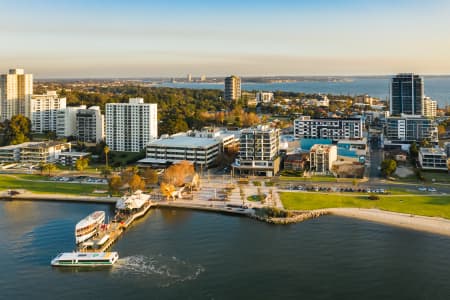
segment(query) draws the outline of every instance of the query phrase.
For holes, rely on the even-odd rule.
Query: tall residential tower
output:
[[[110,103],[106,104],[106,142],[112,151],[116,151],[139,152],[153,139],[157,138],[158,134],[157,129],[157,104],[144,103],[143,98],[131,98],[128,103]]]
[[[412,73],[405,73],[397,75],[391,79],[390,116],[413,115],[420,116],[424,114],[424,87],[423,78]]]
[[[233,75],[229,77],[226,77],[225,80],[224,99],[228,101],[236,101],[240,99],[241,97],[241,79],[238,77]]]
[[[21,114],[31,118],[29,109],[31,97],[33,92],[33,74],[25,74],[23,69],[10,69],[8,73],[0,75],[0,121],[13,118],[11,116]]]

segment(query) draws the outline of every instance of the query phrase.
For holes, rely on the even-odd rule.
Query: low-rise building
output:
[[[65,151],[70,151],[71,147],[71,143],[51,142],[27,142],[22,144],[0,147],[0,162],[11,162],[30,163],[34,164],[54,162],[58,160],[60,154]]]
[[[61,165],[67,166],[71,166],[74,167],[76,163],[77,160],[81,158],[86,158],[90,157],[91,153],[87,152],[62,152],[59,154],[58,161]]]
[[[294,134],[296,138],[320,138],[331,139],[335,141],[343,139],[361,139],[363,136],[363,122],[361,118],[327,118],[313,119],[309,116],[302,116],[294,120]]]
[[[311,148],[310,153],[310,170],[317,174],[327,174],[331,173],[332,165],[337,159],[337,147],[334,145],[326,145],[316,144]]]
[[[215,163],[220,151],[220,140],[213,138],[189,136],[185,134],[179,134],[168,137],[163,137],[159,139],[150,141],[146,148],[146,158],[138,162],[142,163],[155,164],[165,164],[176,163],[184,160],[194,163],[194,165],[207,168],[208,167]]]
[[[271,92],[259,92],[257,93],[256,94],[256,101],[258,104],[263,103],[270,103],[274,101],[274,94]]]
[[[429,170],[448,170],[447,161],[447,156],[444,150],[443,149],[435,148],[420,148],[419,153],[419,157],[418,155],[420,165],[422,169]]]
[[[409,146],[413,141],[419,142],[423,140],[426,140],[433,144],[437,144],[438,140],[438,134],[437,125],[435,121],[429,118],[418,116],[402,116],[400,117],[391,117],[387,118],[384,139],[384,145],[390,147],[394,145],[405,145]]]

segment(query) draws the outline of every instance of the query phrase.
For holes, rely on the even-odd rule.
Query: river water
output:
[[[389,88],[390,78],[380,77],[378,78],[352,78],[352,81],[344,82],[310,81],[283,83],[246,83],[244,78],[242,85],[242,90],[253,91],[274,91],[303,92],[308,94],[319,93],[355,96],[355,95],[368,94],[373,97],[377,97],[385,101],[389,95]],[[424,93],[437,101],[440,108],[450,104],[450,76],[432,77],[428,77],[424,76]],[[212,83],[165,83],[161,86],[184,88],[192,88],[196,89],[200,88],[223,89],[223,83],[218,84]]]
[[[153,210],[125,233],[112,249],[119,252],[121,258],[113,268],[90,270],[67,270],[50,267],[50,261],[59,251],[71,251],[74,247],[73,231],[76,222],[91,212],[100,209],[112,213],[111,206],[69,203],[29,202],[0,202],[0,299],[232,299],[450,299],[450,238],[346,218],[328,216],[298,224],[283,226],[271,225],[240,217],[184,210]]]

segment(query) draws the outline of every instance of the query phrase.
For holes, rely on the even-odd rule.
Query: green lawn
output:
[[[298,210],[310,210],[326,208],[352,207],[355,208],[375,208],[389,211],[419,215],[441,217],[450,219],[450,198],[448,195],[444,196],[436,196],[409,194],[410,195],[379,195],[380,200],[368,200],[368,195],[358,194],[351,194],[329,193],[329,194],[305,192],[283,192],[279,194],[285,209]]]
[[[25,189],[31,192],[40,193],[55,193],[60,194],[83,195],[93,195],[92,192],[97,189],[102,190],[108,190],[107,185],[99,184],[84,184],[74,183],[52,182],[41,182],[37,180],[48,180],[49,178],[45,176],[33,175],[25,175],[21,174],[13,175],[8,175],[0,174],[0,190],[17,189]],[[103,194],[96,194],[97,196],[101,196]]]

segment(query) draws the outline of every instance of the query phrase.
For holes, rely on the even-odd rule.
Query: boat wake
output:
[[[175,284],[196,279],[199,275],[205,271],[204,266],[189,263],[173,256],[169,257],[161,255],[151,256],[137,255],[121,258],[117,261],[113,269],[113,274],[119,276],[134,277],[138,278],[151,277],[152,281],[161,287],[168,287]]]

